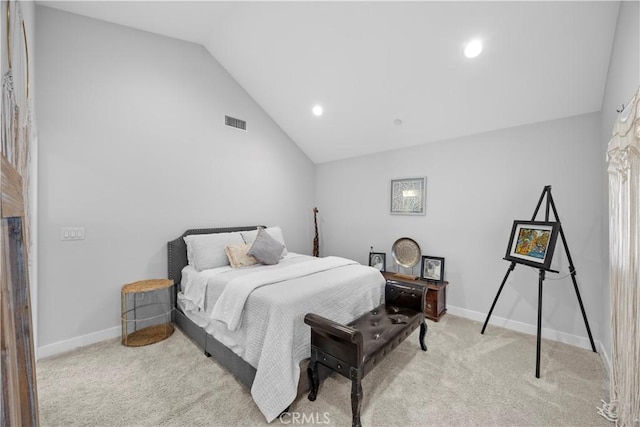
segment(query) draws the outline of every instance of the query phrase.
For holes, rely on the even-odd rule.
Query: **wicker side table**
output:
[[[174,305],[173,300],[173,280],[167,279],[152,279],[139,281],[127,284],[122,287],[121,296],[122,309],[121,313],[122,325],[122,344],[128,346],[143,346],[161,341],[172,335],[174,328],[171,322],[171,316]]]

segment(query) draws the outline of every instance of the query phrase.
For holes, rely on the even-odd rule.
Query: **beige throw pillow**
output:
[[[229,261],[232,268],[240,268],[250,266],[258,263],[258,261],[255,257],[246,254],[252,245],[247,244],[231,244],[225,246],[225,251]]]

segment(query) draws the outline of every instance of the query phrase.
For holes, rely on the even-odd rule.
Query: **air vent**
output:
[[[225,125],[228,126],[242,130],[246,131],[246,121],[228,116],[225,115]]]

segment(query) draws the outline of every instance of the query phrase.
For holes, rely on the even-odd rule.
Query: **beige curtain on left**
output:
[[[640,89],[620,114],[614,126],[613,135],[608,146],[609,202],[609,228],[611,317],[612,331],[612,365],[613,370],[610,380],[611,401],[599,410],[602,415],[621,426],[640,427]]]

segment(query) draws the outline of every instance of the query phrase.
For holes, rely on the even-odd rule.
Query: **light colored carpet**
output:
[[[598,355],[590,351],[546,340],[542,342],[541,379],[535,379],[535,337],[491,326],[481,335],[481,323],[446,314],[438,324],[428,321],[427,352],[420,351],[417,331],[392,353],[363,380],[362,422],[365,426],[611,426],[596,413],[596,407],[606,395],[605,369]],[[40,418],[42,426],[66,426],[70,425],[107,426],[115,425],[238,426],[266,425],[266,421],[251,399],[250,392],[214,361],[207,358],[179,329],[168,340],[145,347],[131,348],[122,346],[118,340],[110,340],[39,361],[37,365]],[[309,402],[304,395],[295,401],[290,410],[297,415],[274,421],[271,425],[324,425],[347,426],[351,425],[350,380],[333,375],[321,384],[317,401]]]

